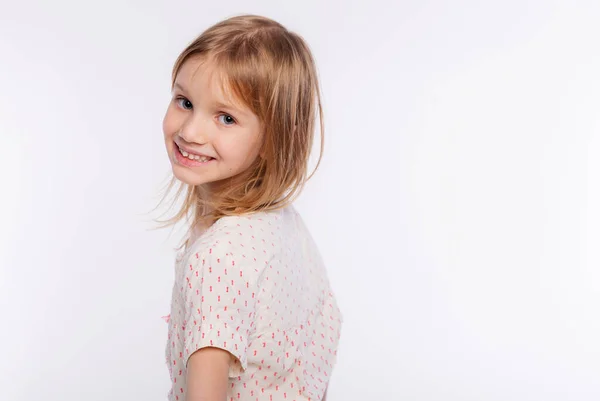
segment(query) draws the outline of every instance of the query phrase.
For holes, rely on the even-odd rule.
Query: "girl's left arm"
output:
[[[187,392],[186,401],[226,401],[227,395],[228,373],[231,355],[228,351],[219,348],[211,347],[206,347],[195,352],[190,356],[187,367]]]
[[[184,344],[184,350],[180,355],[186,367],[186,401],[227,401],[228,385],[230,379],[240,377],[247,367],[248,357],[249,338],[253,330],[253,321],[255,317],[259,278],[264,267],[264,256],[242,249],[233,239],[236,235],[221,237],[217,237],[202,251],[189,255],[181,289],[182,293],[183,319],[179,334]]]

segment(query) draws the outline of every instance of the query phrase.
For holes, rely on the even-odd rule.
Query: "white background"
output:
[[[270,16],[305,37],[314,52],[322,78],[326,117],[326,153],[322,168],[297,203],[322,250],[345,317],[340,355],[330,388],[330,400],[498,401],[515,400],[600,400],[600,116],[600,3],[596,1],[305,1],[63,1],[0,1],[0,400],[165,400],[170,383],[164,360],[166,326],[161,317],[169,311],[174,249],[182,231],[152,230],[152,213],[170,170],[163,146],[161,121],[168,102],[171,67],[178,53],[202,30],[221,19],[243,12]]]

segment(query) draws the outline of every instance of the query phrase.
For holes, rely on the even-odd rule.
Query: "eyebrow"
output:
[[[175,82],[173,86],[173,88],[178,88],[183,91],[185,91],[185,90],[182,85],[177,82]]]
[[[240,114],[246,116],[247,116],[247,112],[246,112],[240,108],[235,106],[235,105],[228,103],[224,103],[220,101],[215,101],[217,102],[213,102],[213,104],[216,108],[220,108],[229,109],[237,113],[235,114]],[[186,91],[184,87],[180,84],[178,82],[174,83],[173,88],[177,88],[183,92],[185,93]]]
[[[223,103],[218,101],[213,104],[218,108],[229,109],[235,112],[243,115],[247,115],[247,113],[243,110],[231,104]]]

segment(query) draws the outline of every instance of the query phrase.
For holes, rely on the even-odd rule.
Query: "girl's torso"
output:
[[[286,401],[320,400],[327,386],[335,362],[341,327],[342,317],[329,284],[327,273],[316,245],[298,213],[291,206],[279,211],[262,212],[247,216],[234,216],[222,218],[192,242],[188,248],[177,256],[166,355],[172,382],[169,400],[185,400],[185,366],[188,358],[196,350],[205,346],[216,346],[227,350],[237,357],[230,370],[229,400]]]

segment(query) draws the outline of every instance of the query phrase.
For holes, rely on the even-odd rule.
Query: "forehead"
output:
[[[246,109],[245,105],[233,93],[228,83],[227,76],[225,72],[212,60],[206,57],[197,57],[191,57],[183,63],[177,74],[174,85],[179,87],[193,95],[200,95],[204,98],[241,108]]]

